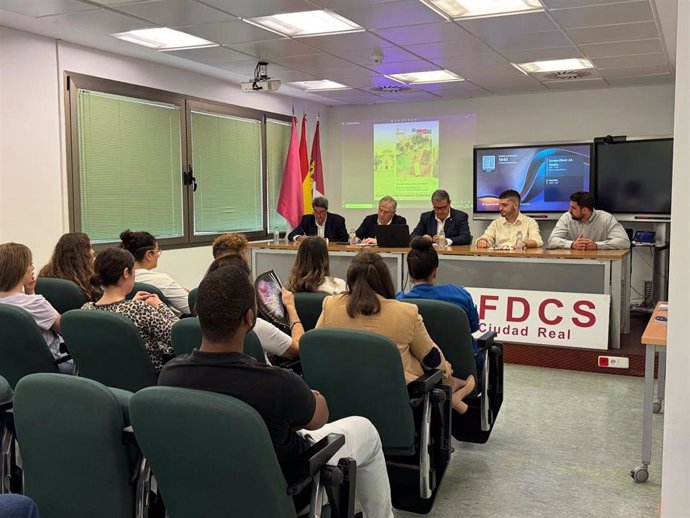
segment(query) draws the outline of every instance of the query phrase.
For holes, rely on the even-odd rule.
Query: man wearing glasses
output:
[[[430,240],[441,247],[456,245],[468,245],[473,240],[469,229],[468,216],[465,212],[451,208],[451,201],[448,193],[444,190],[436,190],[432,195],[432,211],[422,213],[418,224],[412,233],[411,237],[420,236]]]

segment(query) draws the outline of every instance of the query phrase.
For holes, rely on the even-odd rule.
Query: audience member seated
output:
[[[26,311],[32,316],[39,328],[51,352],[56,359],[61,357],[60,349],[61,339],[59,335],[60,329],[60,315],[42,295],[35,294],[36,279],[32,262],[32,255],[30,249],[23,244],[11,243],[0,244],[0,303],[14,305]],[[61,369],[66,368],[72,369],[71,361],[69,367],[61,363]]]
[[[347,288],[344,280],[330,276],[328,248],[324,239],[316,236],[308,236],[301,241],[298,249],[296,259],[285,287],[292,292],[322,292],[333,294],[345,292]]]
[[[373,425],[363,417],[351,417],[328,423],[328,407],[325,398],[317,392],[310,390],[304,381],[291,371],[263,364],[242,353],[245,336],[255,326],[257,311],[254,288],[245,268],[234,265],[219,268],[206,276],[199,286],[196,305],[203,338],[200,349],[172,360],[163,368],[158,384],[211,391],[236,397],[250,405],[263,417],[272,440],[276,455],[288,482],[295,480],[290,468],[290,462],[302,453],[312,444],[331,433],[345,434],[345,446],[328,462],[333,465],[341,457],[353,457],[357,463],[356,480],[356,495],[362,506],[365,515],[369,518],[389,518],[393,517],[389,484],[379,436]]]
[[[303,216],[299,225],[289,233],[288,240],[298,242],[308,236],[318,236],[336,242],[348,242],[348,234],[344,218],[337,214],[328,212],[328,200],[324,197],[316,197],[312,202],[313,210],[313,214]]]
[[[153,235],[145,231],[135,232],[127,230],[120,234],[121,246],[132,254],[135,260],[135,269],[136,281],[146,283],[156,287],[161,291],[170,304],[173,311],[177,315],[191,313],[188,303],[188,290],[184,288],[168,274],[154,270],[158,265],[158,261],[162,252],[157,241]]]
[[[282,295],[282,301],[286,308],[290,322],[291,335],[288,335],[269,322],[261,318],[257,318],[253,330],[259,339],[265,354],[269,354],[290,359],[299,358],[299,340],[305,332],[297,312],[293,293],[283,288]],[[251,272],[245,256],[227,253],[214,260],[207,271],[207,275],[222,267],[231,266],[240,268],[249,276]]]
[[[521,213],[519,209],[521,201],[521,195],[516,190],[506,190],[499,195],[499,208],[501,217],[493,220],[484,233],[477,239],[476,246],[480,248],[494,247],[499,248],[540,248],[543,244],[538,224],[534,219]],[[517,243],[518,232],[522,235],[522,243]]]
[[[462,413],[467,410],[467,405],[461,400],[472,391],[474,387],[474,379],[466,381],[452,377],[452,367],[445,359],[441,351],[431,339],[416,306],[395,300],[395,293],[389,270],[379,254],[364,250],[355,257],[347,272],[348,293],[324,298],[323,311],[315,327],[327,327],[357,329],[387,336],[395,342],[400,352],[407,384],[424,374],[424,370],[439,369],[444,371],[445,382],[451,386],[453,391],[453,408]]]
[[[101,295],[101,287],[93,287],[90,283],[90,279],[94,272],[93,265],[95,252],[91,245],[90,239],[87,234],[76,232],[62,235],[56,245],[50,260],[40,271],[38,277],[68,279],[77,284],[82,290],[87,301],[97,300]]]
[[[588,192],[579,191],[570,195],[570,209],[560,217],[550,236],[547,248],[553,249],[558,248],[570,248],[578,250],[616,249],[629,249],[630,241],[624,228],[612,215],[605,211],[594,209],[594,197]]]
[[[462,245],[468,245],[473,240],[469,229],[468,216],[465,212],[451,208],[451,201],[448,193],[444,190],[436,190],[432,195],[432,202],[433,210],[421,214],[419,222],[411,235],[424,237],[441,246]]]
[[[135,260],[130,252],[121,248],[107,248],[98,253],[95,260],[95,273],[92,279],[93,286],[103,286],[104,294],[97,302],[86,303],[82,309],[107,311],[123,315],[131,320],[139,330],[147,351],[151,358],[155,371],[159,372],[164,362],[164,355],[173,355],[171,341],[171,327],[179,319],[166,304],[160,301],[157,295],[141,291],[136,293],[132,300],[126,300],[126,296],[132,291],[135,280]]]
[[[0,494],[0,518],[40,518],[38,508],[34,501],[27,497],[19,494]]]
[[[479,330],[479,318],[476,306],[470,293],[462,287],[454,284],[436,285],[439,262],[438,255],[431,242],[422,238],[416,237],[410,243],[411,250],[407,255],[407,262],[412,288],[408,293],[401,292],[395,297],[399,300],[414,298],[445,301],[456,305],[463,309],[467,316],[471,333]],[[479,349],[476,340],[473,336],[472,340],[477,366],[479,372],[483,363],[483,356],[478,355]],[[448,325],[454,325],[450,321]]]
[[[360,226],[356,231],[356,238],[364,244],[377,244],[376,235],[376,225],[382,225],[399,224],[403,225],[407,223],[405,218],[396,214],[397,206],[397,202],[392,196],[384,196],[379,202],[377,214],[373,214],[365,217]]]
[[[249,244],[244,234],[236,233],[228,233],[220,236],[215,239],[212,244],[212,251],[214,259],[216,259],[224,255],[239,255],[249,264]]]

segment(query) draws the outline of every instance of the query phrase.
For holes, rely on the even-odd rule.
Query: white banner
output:
[[[496,331],[498,340],[506,342],[549,345],[556,346],[593,349],[608,349],[610,295],[536,291],[477,288],[467,287],[478,309],[480,322],[480,332]]]

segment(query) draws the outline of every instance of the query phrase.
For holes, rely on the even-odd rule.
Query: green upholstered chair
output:
[[[308,331],[315,328],[317,322],[322,310],[323,299],[329,295],[321,292],[309,293],[311,292],[299,292],[294,294],[296,309],[305,331]]]
[[[86,301],[85,295],[79,286],[71,280],[56,278],[38,277],[36,285],[35,292],[45,297],[52,306],[61,314],[73,309],[78,309],[82,307]]]
[[[459,307],[448,302],[424,299],[406,299],[402,302],[413,303],[418,307],[426,328],[431,338],[441,349],[445,357],[452,364],[455,376],[466,380],[469,375],[474,375],[477,384],[477,389],[474,394],[464,400],[470,409],[463,415],[453,412],[452,435],[459,441],[478,443],[485,443],[489,437],[503,401],[503,344],[494,343],[496,332],[488,332],[478,339],[480,354],[484,355],[482,371],[478,373],[472,345],[472,338],[466,313]]]
[[[276,458],[271,440],[263,419],[253,408],[236,398],[216,393],[178,388],[157,386],[144,389],[133,396],[131,403],[132,423],[137,440],[154,473],[169,515],[175,518],[212,518],[221,517],[266,518],[296,517],[296,513],[288,487]],[[333,442],[323,452],[321,463],[315,464],[316,454],[307,473],[318,474],[325,461],[341,447]],[[331,502],[342,502],[340,498],[328,496]],[[333,441],[343,440],[342,435],[334,434]],[[336,516],[352,516],[348,512]],[[349,501],[355,499],[352,491]],[[313,446],[308,452],[317,447],[321,442]]]
[[[200,346],[202,339],[201,329],[197,317],[191,317],[180,320],[173,325],[171,332],[172,345],[176,356],[189,353],[195,348]],[[250,331],[245,338],[244,347],[244,353],[253,357],[261,363],[265,363],[265,358],[263,349],[256,333]]]
[[[78,375],[98,381],[109,387],[114,387],[134,392],[142,388],[156,384],[157,376],[138,329],[132,321],[121,315],[105,311],[85,310],[78,310],[67,311],[62,317],[61,324],[62,333],[69,351],[79,371]]]
[[[15,387],[18,381],[25,375],[38,372],[58,373],[58,367],[36,323],[29,313],[20,308],[7,304],[0,304],[0,375],[4,377],[11,387]]]
[[[198,288],[194,288],[189,291],[188,296],[188,305],[192,315],[196,315],[195,306],[197,295]]]
[[[0,493],[10,492],[11,486],[11,472],[13,448],[13,430],[11,409],[13,400],[13,390],[5,378],[0,375],[0,434],[1,438],[0,461]]]
[[[378,430],[387,462],[394,506],[400,509],[425,513],[430,510],[450,457],[450,388],[441,384],[442,371],[433,371],[406,386],[401,356],[395,343],[387,337],[363,331],[332,328],[320,328],[308,332],[300,339],[300,353],[304,378],[311,388],[320,391],[328,401],[330,421],[350,416],[362,416],[368,418]]]
[[[158,295],[159,299],[167,305],[170,306],[169,300],[165,297],[160,289],[150,284],[141,282],[134,282],[133,288],[129,294],[126,297],[127,300],[131,300],[137,292],[142,291]]]
[[[25,377],[17,384],[14,401],[15,424],[21,452],[25,484],[25,494],[33,499],[38,505],[42,516],[53,518],[134,518],[136,487],[132,480],[132,474],[136,472],[139,458],[132,454],[132,446],[123,441],[125,422],[119,402],[109,389],[94,380],[59,374],[34,374]]]

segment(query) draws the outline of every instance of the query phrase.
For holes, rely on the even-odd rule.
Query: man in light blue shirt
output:
[[[579,191],[570,195],[570,210],[562,215],[551,234],[547,247],[551,249],[560,248],[570,248],[578,250],[626,249],[630,247],[630,241],[622,225],[608,212],[594,209],[594,197],[588,192]]]

